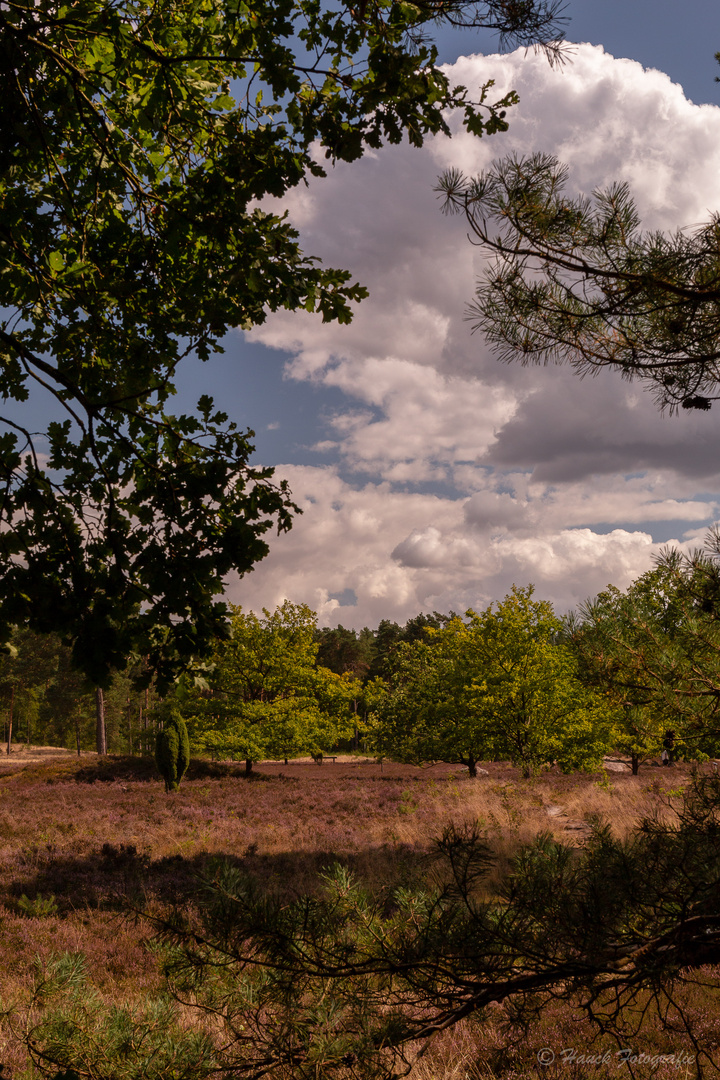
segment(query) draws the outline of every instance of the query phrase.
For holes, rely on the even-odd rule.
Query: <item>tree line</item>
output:
[[[324,176],[314,145],[334,164],[406,138],[416,147],[437,133],[449,134],[448,115],[454,110],[477,138],[504,131],[517,96],[452,85],[438,61],[433,35],[440,25],[495,29],[502,45],[534,45],[562,62],[565,13],[559,0],[393,3],[389,0],[332,10],[308,1],[226,8],[86,0],[67,6],[14,0],[0,11],[0,66],[8,88],[9,120],[0,150],[1,390],[7,404],[0,441],[0,637],[23,632],[56,633],[55,741],[87,744],[94,725],[91,690],[60,675],[67,660],[90,681],[98,750],[146,747],[144,691],[151,681],[164,696],[185,671],[200,681],[232,619],[221,597],[229,571],[245,573],[268,552],[267,533],[289,528],[297,508],[285,483],[250,463],[252,432],[242,431],[204,395],[186,416],[170,412],[177,370],[188,357],[207,360],[230,328],[258,325],[273,309],[304,310],[345,324],[367,291],[345,271],[321,266],[303,253],[289,220],[258,208],[263,195],[281,196],[309,177]],[[476,179],[451,169],[439,182],[449,209],[466,215],[474,239],[497,258],[478,288],[473,317],[505,359],[565,361],[583,371],[608,365],[651,386],[663,407],[709,409],[718,377],[717,220],[692,233],[643,234],[628,188],[618,184],[588,200],[565,197],[566,169],[545,155],[497,163]],[[601,607],[593,608],[595,646],[573,637],[573,660],[584,686],[611,699],[633,764],[657,747],[656,721],[674,700],[686,749],[705,754],[713,690],[676,658],[694,689],[673,694],[632,653],[629,637],[604,636]],[[43,710],[50,680],[10,675],[6,730],[52,729]],[[422,690],[410,670],[423,649],[398,653],[403,670],[388,670],[389,654],[353,660],[367,688],[365,665],[409,701]],[[658,647],[637,618],[634,629],[661,666],[671,663],[667,636]],[[452,668],[452,634],[480,635],[446,625],[435,642]],[[53,418],[39,434],[33,413],[41,395],[49,395]],[[218,751],[229,726],[216,708]],[[458,710],[450,694],[433,724]],[[533,768],[534,751],[526,738],[522,769]],[[479,747],[466,738],[462,755],[469,763]],[[601,602],[613,612],[620,599],[611,592]],[[259,80],[255,96],[243,94],[247,81]],[[267,717],[266,690],[255,711]]]
[[[720,753],[720,536],[713,531],[704,550],[686,556],[671,548],[624,592],[612,586],[562,619],[547,601],[536,600],[532,586],[514,587],[506,598],[480,612],[419,614],[402,625],[385,619],[374,629],[320,628],[309,606],[287,602],[261,615],[233,607],[227,637],[218,639],[202,673],[179,681],[161,696],[142,657],[117,675],[104,696],[73,667],[71,650],[57,636],[16,629],[9,653],[0,659],[0,699],[4,711],[5,739],[59,745],[69,749],[149,755],[169,707],[187,725],[190,752],[243,760],[248,774],[256,761],[357,749],[417,764],[436,761],[462,763],[474,776],[480,760],[510,760],[527,777],[554,763],[566,771],[599,769],[604,756],[615,750],[627,757],[634,773],[644,760],[703,759]],[[100,733],[100,703],[105,730]]]
[[[47,744],[74,750],[136,755],[153,753],[157,728],[170,707],[181,714],[190,726],[192,751],[246,760],[249,772],[254,760],[327,751],[339,744],[348,749],[366,745],[369,712],[385,687],[398,645],[420,640],[427,630],[443,627],[452,618],[435,613],[411,618],[404,626],[384,619],[377,629],[318,628],[315,614],[309,607],[285,602],[273,612],[253,613],[233,607],[226,637],[216,639],[214,651],[192,678],[181,679],[162,694],[152,677],[147,658],[135,658],[125,669],[113,672],[109,689],[102,692],[74,665],[72,649],[57,633],[41,634],[28,629],[14,629],[0,663],[0,707],[2,711],[4,744]]]
[[[151,681],[145,686],[140,685],[147,680],[147,665],[143,659],[136,660],[123,670],[115,672],[111,686],[105,691],[99,691],[73,663],[72,649],[57,633],[43,634],[24,628],[14,628],[0,660],[0,703],[4,749],[9,753],[13,744],[44,745],[68,748],[77,752],[94,749],[115,753],[139,754],[153,751],[155,727],[152,711],[158,699],[157,690]]]

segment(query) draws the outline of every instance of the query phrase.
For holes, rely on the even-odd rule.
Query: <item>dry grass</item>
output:
[[[125,902],[163,904],[188,898],[214,856],[237,860],[291,895],[316,888],[318,871],[337,858],[345,861],[373,887],[409,882],[423,873],[423,858],[446,824],[479,821],[497,854],[500,873],[520,845],[542,830],[574,844],[583,840],[589,818],[605,818],[619,835],[626,833],[643,815],[666,814],[689,778],[688,769],[646,769],[638,775],[563,776],[552,772],[528,782],[506,764],[487,764],[488,775],[472,781],[460,767],[438,765],[427,769],[350,759],[321,765],[264,765],[248,780],[239,766],[196,760],[177,795],[167,796],[148,759],[40,754],[34,762],[19,753],[0,763],[0,902],[4,907],[0,952],[0,995],[6,998],[27,985],[33,958],[64,950],[85,952],[96,984],[111,998],[148,993],[159,980],[141,927],[122,918]],[[447,1034],[416,1068],[416,1080],[460,1080],[461,1076],[524,1076],[507,1057],[510,1036],[504,1014],[481,1029],[472,1023]],[[31,918],[22,911],[22,895],[30,899],[55,897],[57,913]],[[558,1046],[579,1028],[560,1010],[553,1030]],[[8,1066],[21,1063],[18,1046],[0,1049]]]
[[[605,1080],[613,1076],[657,1080],[686,1080],[699,1074],[689,1039],[672,1030],[675,1018],[668,1016],[669,1029],[664,1030],[658,1022],[646,1024],[642,1034],[619,1041],[599,1034],[576,1008],[566,1002],[555,1002],[545,1010],[542,1021],[525,1026],[514,1024],[504,1008],[499,1006],[474,1019],[464,1021],[442,1034],[431,1044],[428,1052],[417,1061],[410,1074],[410,1080],[536,1080],[540,1075],[547,1080]],[[717,1058],[720,1030],[716,1001],[708,1003],[708,994],[689,987],[683,998],[683,1008],[692,1018],[694,1032],[703,1050]],[[703,1075],[717,1075],[717,1069],[703,1060]],[[717,993],[718,973],[707,971],[705,976],[713,979]]]

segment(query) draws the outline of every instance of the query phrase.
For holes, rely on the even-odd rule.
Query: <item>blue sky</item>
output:
[[[566,28],[567,40],[601,45],[614,56],[636,59],[646,67],[658,68],[682,85],[687,96],[696,103],[717,102],[719,87],[713,85],[714,76],[720,72],[713,55],[720,50],[720,6],[712,0],[612,0],[568,0],[564,14],[570,18]],[[492,34],[468,35],[462,32],[446,32],[438,39],[444,61],[451,62],[470,51],[496,52],[496,42]],[[467,37],[473,37],[468,48]]]
[[[507,134],[477,141],[463,134],[432,141],[422,150],[387,148],[291,194],[285,204],[308,252],[349,270],[371,290],[350,327],[325,326],[305,313],[273,315],[260,330],[228,335],[225,355],[185,373],[179,401],[190,406],[198,391],[213,394],[235,420],[256,430],[257,459],[288,479],[304,512],[289,535],[273,540],[270,556],[243,580],[229,582],[229,598],[257,611],[288,599],[313,606],[323,624],[374,625],[383,617],[403,621],[420,611],[478,608],[502,597],[513,584],[534,583],[538,595],[565,611],[611,582],[623,588],[648,567],[664,542],[696,547],[720,511],[720,412],[660,417],[647,394],[610,373],[582,382],[566,370],[500,366],[463,318],[483,262],[468,244],[461,223],[441,217],[432,188],[438,173],[452,164],[476,172],[507,152],[550,151],[569,164],[572,189],[586,192],[617,179],[629,182],[647,227],[671,229],[704,221],[720,204],[720,91],[714,52],[720,49],[720,5],[699,0],[569,0],[567,37],[579,44],[564,71],[551,71],[543,58],[521,52],[495,57],[496,41],[490,34],[444,33],[440,39],[441,55],[458,81],[473,86],[495,77],[499,94],[513,87],[521,95]]]

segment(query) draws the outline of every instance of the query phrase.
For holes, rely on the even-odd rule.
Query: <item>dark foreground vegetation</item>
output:
[[[465,770],[441,764],[428,769],[351,758],[331,763],[260,766],[251,779],[237,766],[194,759],[178,794],[168,798],[149,758],[54,758],[24,766],[19,752],[2,768],[0,826],[2,1061],[15,1079],[68,1069],[83,1077],[321,1076],[360,1077],[410,1070],[416,1078],[564,1077],[713,1075],[717,1070],[720,1024],[717,1014],[720,853],[717,780],[709,766],[694,782],[688,767],[565,776],[553,770],[529,782],[506,763],[485,763],[487,774],[472,781]],[[539,1065],[537,1054],[549,1047],[555,1062]]]

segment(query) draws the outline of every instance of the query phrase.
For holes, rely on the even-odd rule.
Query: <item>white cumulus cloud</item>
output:
[[[287,378],[312,381],[320,390],[342,391],[344,406],[326,407],[327,437],[314,449],[335,454],[336,465],[280,466],[306,510],[290,534],[275,541],[269,559],[233,588],[233,598],[251,606],[272,606],[286,596],[312,604],[326,621],[360,625],[386,617],[404,619],[421,609],[478,606],[500,597],[514,583],[535,582],[538,593],[567,608],[612,581],[622,587],[648,567],[663,537],[697,538],[718,513],[720,437],[715,413],[662,417],[640,385],[628,384],[611,372],[582,382],[565,369],[500,365],[463,317],[484,259],[468,241],[461,219],[442,217],[433,188],[439,172],[453,165],[475,174],[503,154],[542,151],[556,155],[570,166],[570,190],[588,193],[617,179],[629,183],[647,227],[669,229],[702,222],[717,205],[720,164],[720,108],[693,105],[667,76],[606,54],[601,48],[581,44],[564,70],[551,69],[540,55],[464,56],[449,72],[456,80],[475,87],[494,77],[498,96],[513,88],[521,95],[507,134],[477,140],[458,130],[453,138],[438,137],[421,148],[387,147],[291,194],[286,204],[307,252],[348,270],[371,290],[349,327],[323,323],[308,314],[275,313],[250,339],[288,352]],[[358,600],[354,607],[340,606],[335,598],[351,589]]]

